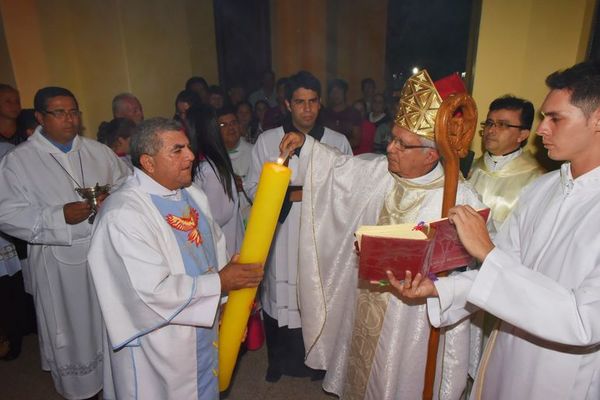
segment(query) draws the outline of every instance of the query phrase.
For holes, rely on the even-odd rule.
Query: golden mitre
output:
[[[434,130],[436,117],[438,110],[443,100],[426,70],[422,70],[411,76],[405,83],[400,95],[398,110],[395,119],[395,124],[427,139],[434,141]]]

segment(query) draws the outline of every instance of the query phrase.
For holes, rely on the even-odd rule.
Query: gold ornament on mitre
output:
[[[395,118],[395,124],[427,139],[434,141],[434,131],[437,112],[442,103],[442,99],[426,70],[422,70],[411,76],[405,83],[400,95],[398,111]]]

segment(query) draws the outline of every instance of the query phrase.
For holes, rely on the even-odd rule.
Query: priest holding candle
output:
[[[131,151],[134,175],[104,203],[96,222],[88,259],[106,327],[105,344],[104,398],[109,399],[218,399],[218,315],[222,294],[239,289],[257,287],[264,275],[261,263],[240,264],[235,256],[228,263],[223,234],[211,218],[206,196],[201,190],[191,186],[193,154],[186,136],[179,122],[161,118],[143,121],[132,136]]]

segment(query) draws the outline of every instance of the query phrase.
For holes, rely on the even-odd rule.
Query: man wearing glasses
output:
[[[469,180],[476,190],[482,197],[483,202],[492,210],[492,220],[497,231],[517,202],[522,189],[539,176],[543,174],[543,170],[529,152],[523,150],[529,136],[534,116],[534,107],[530,101],[507,95],[494,100],[490,105],[486,120],[481,123],[482,128],[481,132],[485,149],[485,154],[474,162],[470,175]]]
[[[29,263],[31,267],[33,291],[39,329],[42,369],[51,371],[56,390],[67,399],[82,399],[94,396],[102,389],[102,321],[96,295],[89,278],[86,259],[92,228],[92,207],[78,195],[75,189],[103,185],[119,185],[129,173],[129,168],[106,146],[80,136],[82,123],[77,101],[69,90],[58,87],[46,87],[37,92],[34,99],[35,116],[40,125],[29,139],[4,157],[0,164],[0,231],[28,242]]]
[[[302,315],[304,343],[307,350],[306,363],[309,367],[327,370],[322,388],[345,399],[416,399],[422,396],[429,331],[425,303],[405,304],[384,288],[358,280],[358,260],[354,247],[354,233],[360,225],[414,223],[439,219],[442,211],[444,173],[434,138],[434,123],[443,96],[466,90],[457,74],[444,79],[441,87],[448,89],[440,93],[425,70],[408,79],[401,93],[399,108],[392,130],[392,137],[387,146],[387,156],[344,156],[318,143],[308,135],[289,133],[281,143],[283,152],[300,147],[299,174],[305,173],[301,223],[298,280],[298,298]],[[442,365],[451,366],[452,370],[438,374],[448,398],[458,398],[466,386],[468,359],[469,323],[467,319],[445,331],[446,346],[441,346]],[[457,204],[468,204],[476,208],[485,208],[470,185],[460,182],[457,191]]]

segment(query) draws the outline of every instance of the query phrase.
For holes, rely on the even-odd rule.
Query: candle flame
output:
[[[279,165],[284,165],[285,161],[286,161],[290,154],[289,151],[282,151],[276,162]]]

